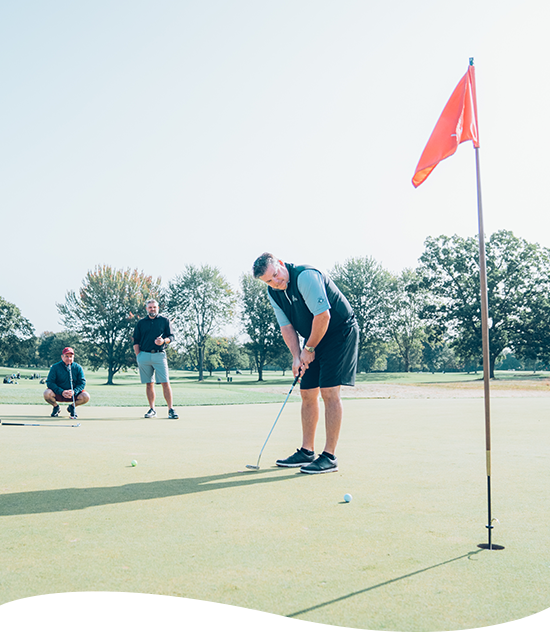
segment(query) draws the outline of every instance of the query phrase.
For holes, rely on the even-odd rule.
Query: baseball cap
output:
[[[74,352],[74,350],[70,347],[65,347],[62,352],[62,355],[68,355],[70,354],[75,355]]]

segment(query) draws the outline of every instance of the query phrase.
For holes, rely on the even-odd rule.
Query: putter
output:
[[[295,377],[295,378],[291,387],[272,427],[263,445],[259,454],[258,460],[256,465],[246,465],[245,467],[249,469],[256,470],[260,469],[259,465],[260,461],[263,451],[282,412],[291,394],[294,387],[297,383],[299,379],[300,375]]]
[[[71,364],[68,365],[69,372],[71,389],[72,393],[73,411],[73,412],[70,416],[71,419],[75,419],[77,418],[76,411],[76,407],[74,393],[73,385],[72,372]]]
[[[2,422],[0,419],[0,425],[11,426],[38,426],[61,427],[78,427],[82,425],[80,423],[74,424],[61,424],[39,423],[26,423],[6,422]]]

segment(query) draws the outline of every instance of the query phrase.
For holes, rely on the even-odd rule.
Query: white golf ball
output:
[[[137,460],[132,460],[131,465],[132,467],[136,467],[138,464]]]
[[[344,500],[347,504],[348,503],[352,501],[352,495],[348,493],[347,492],[344,496]]]

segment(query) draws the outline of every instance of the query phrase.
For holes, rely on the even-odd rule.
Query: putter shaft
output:
[[[259,465],[262,454],[265,447],[269,439],[288,400],[293,390],[299,379],[300,375],[295,377],[295,378],[289,391],[273,425],[260,451],[258,459],[256,466],[247,465],[245,466],[249,469],[259,470],[260,469]]]

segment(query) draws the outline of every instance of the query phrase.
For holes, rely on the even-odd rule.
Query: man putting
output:
[[[169,410],[168,415],[169,419],[179,419],[173,408],[173,397],[168,372],[168,367],[165,348],[174,338],[171,323],[166,317],[159,315],[159,308],[157,300],[151,299],[146,302],[147,316],[137,322],[133,335],[134,348],[142,384],[146,384],[146,395],[150,407],[144,418],[151,418],[156,417],[155,402],[155,381],[162,385],[164,398]]]
[[[343,413],[340,392],[340,385],[354,386],[357,365],[359,330],[349,302],[327,275],[308,265],[296,265],[278,260],[270,253],[263,253],[253,264],[253,275],[268,284],[268,294],[285,342],[293,356],[293,376],[301,375],[300,390],[302,401],[301,415],[302,425],[302,447],[288,458],[277,460],[276,465],[283,467],[300,467],[300,472],[310,474],[334,472],[339,470],[335,453],[340,431]],[[325,410],[326,441],[324,451],[315,459],[314,440],[320,412],[319,393],[323,399]],[[305,340],[304,348],[300,348],[299,335]]]
[[[48,388],[43,392],[44,400],[54,407],[51,413],[51,417],[58,417],[60,410],[59,402],[69,403],[67,410],[72,418],[77,417],[73,401],[77,407],[86,404],[90,399],[89,394],[84,390],[86,383],[83,369],[78,363],[74,362],[74,350],[69,347],[65,347],[62,352],[60,361],[51,366],[46,382]]]

